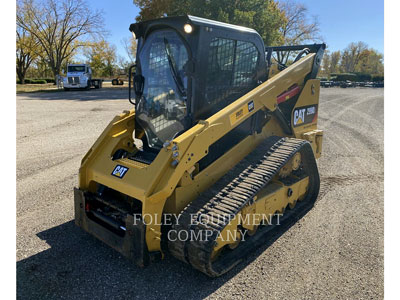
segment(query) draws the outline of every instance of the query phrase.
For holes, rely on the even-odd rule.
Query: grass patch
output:
[[[16,93],[18,94],[22,93],[41,92],[52,92],[63,91],[63,89],[57,89],[57,86],[52,83],[47,83],[49,84],[23,84],[25,85],[17,84],[16,87]],[[124,81],[124,85],[118,85],[114,86],[109,82],[103,82],[102,88],[104,88],[109,89],[107,88],[120,89],[127,88],[128,86],[128,82]],[[73,90],[72,88],[71,91]]]
[[[23,84],[25,85],[17,84],[16,87],[16,92],[17,94],[22,93],[36,92],[53,91],[58,91],[57,86],[52,83],[47,83],[49,84]]]

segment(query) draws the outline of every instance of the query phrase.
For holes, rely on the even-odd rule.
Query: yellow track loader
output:
[[[77,225],[118,251],[140,266],[144,266],[169,254],[214,278],[229,271],[257,247],[265,243],[283,226],[289,227],[311,209],[319,192],[319,176],[315,159],[321,156],[323,131],[317,129],[317,121],[320,83],[316,78],[325,48],[324,44],[293,46],[265,47],[261,36],[252,29],[191,16],[164,18],[132,24],[129,29],[138,40],[136,63],[129,71],[129,101],[135,106],[114,118],[82,159],[79,175],[79,187],[74,189],[75,221]]]

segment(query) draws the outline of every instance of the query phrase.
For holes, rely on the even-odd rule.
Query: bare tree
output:
[[[330,55],[329,50],[325,50],[323,57],[321,66],[320,70],[321,74],[328,75],[329,75],[329,72],[331,59]]]
[[[132,35],[129,39],[127,38],[126,37],[121,40],[121,44],[122,44],[129,59],[131,63],[135,62],[136,58],[136,54],[137,44],[136,40]]]
[[[309,13],[306,6],[293,0],[286,0],[279,3],[279,9],[284,12],[285,19],[280,29],[283,39],[283,45],[297,45],[312,42],[321,41],[320,31],[318,19],[316,16],[309,17]],[[285,65],[292,54],[290,51],[283,53],[282,52],[278,58]]]
[[[124,56],[118,55],[117,58],[117,65],[119,69],[119,75],[124,75],[128,74],[129,68],[131,64]]]
[[[43,0],[39,1],[33,0],[20,0],[17,4],[17,26],[21,27],[35,37],[43,49],[46,61],[51,68],[55,77],[60,74],[62,64],[67,59],[73,55],[75,50],[83,44],[79,43],[89,36],[99,36],[103,34],[103,20],[101,11],[92,11],[85,0]]]
[[[351,43],[343,50],[342,54],[341,65],[342,71],[347,73],[350,72],[354,72],[357,65],[361,57],[361,55],[364,51],[368,49],[368,45],[365,43],[360,41],[360,42],[355,43]]]
[[[290,45],[294,45],[303,43],[308,42],[313,42],[321,40],[319,24],[318,20],[316,16],[309,17],[307,8],[304,4],[296,2],[292,0],[286,0],[279,3],[280,9],[284,12],[286,19],[281,29],[285,44]]]
[[[338,72],[339,63],[341,55],[341,52],[339,51],[335,51],[334,53],[333,51],[330,57],[330,62],[329,71],[330,73],[334,73]]]

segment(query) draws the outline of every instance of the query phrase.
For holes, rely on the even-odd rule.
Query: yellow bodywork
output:
[[[304,105],[318,104],[319,94],[319,79],[308,80],[304,86],[304,78],[311,72],[315,54],[311,53],[277,74],[206,120],[200,122],[173,140],[169,146],[161,150],[155,160],[149,166],[126,158],[111,160],[112,153],[121,148],[131,152],[138,151],[134,144],[135,110],[126,111],[112,120],[82,160],[79,172],[79,189],[95,192],[97,184],[101,184],[137,199],[142,202],[142,214],[146,225],[146,243],[149,251],[161,251],[161,217],[164,212],[178,213],[190,202],[228,171],[267,137],[272,135],[285,136],[280,125],[273,115],[259,134],[255,133],[247,137],[202,171],[198,172],[198,161],[208,154],[209,146],[261,109],[272,112],[277,108],[277,97],[295,83],[302,89],[295,108]],[[317,129],[317,123],[313,122],[303,126],[292,127],[294,137],[311,141],[316,158],[320,156],[322,147],[322,131]],[[254,210],[259,211],[262,205],[268,212],[271,205],[278,205],[291,200],[278,194],[265,192],[254,205],[245,208],[241,214],[246,214]],[[129,170],[122,179],[110,175],[117,165],[127,166]],[[305,193],[304,186],[308,185],[303,180],[291,187],[299,196]],[[177,147],[179,163],[175,167],[171,165],[172,159],[172,147]],[[255,108],[249,111],[248,105],[249,101],[253,101]]]

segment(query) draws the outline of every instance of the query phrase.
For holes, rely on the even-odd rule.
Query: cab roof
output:
[[[189,15],[183,16],[167,17],[145,21],[131,24],[129,28],[130,31],[135,33],[136,38],[144,37],[150,28],[151,27],[163,27],[167,26],[175,28],[179,27],[183,27],[184,24],[190,24],[196,26],[222,29],[230,31],[235,31],[244,32],[255,35],[259,36],[256,30],[246,27],[230,24],[212,20]]]

